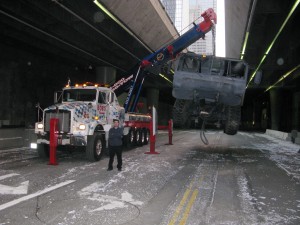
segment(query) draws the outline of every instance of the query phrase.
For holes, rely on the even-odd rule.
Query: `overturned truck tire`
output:
[[[229,135],[235,135],[238,131],[240,123],[241,115],[241,106],[227,106],[226,109],[226,118],[224,126],[224,133],[228,134]]]
[[[175,103],[173,107],[173,123],[174,127],[179,128],[190,128],[191,125],[190,114],[189,110],[192,102],[189,100],[180,99],[176,99]]]

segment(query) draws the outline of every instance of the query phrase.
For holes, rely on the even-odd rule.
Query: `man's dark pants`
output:
[[[110,156],[108,168],[111,169],[113,168],[113,163],[115,154],[117,155],[117,159],[118,165],[117,163],[117,168],[120,169],[122,168],[122,146],[110,146],[109,150],[109,154]]]

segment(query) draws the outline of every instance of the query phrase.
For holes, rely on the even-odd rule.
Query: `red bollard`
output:
[[[174,145],[172,143],[173,129],[173,121],[174,120],[170,119],[168,124],[168,128],[169,140],[169,145]]]
[[[49,165],[58,165],[57,161],[56,160],[56,155],[57,139],[57,135],[56,133],[58,129],[58,122],[59,122],[58,118],[51,118],[50,121],[50,150]]]
[[[153,121],[151,117],[150,126],[150,150],[149,152],[145,152],[145,154],[160,154],[160,153],[155,151],[155,140],[156,136],[154,135],[153,134]]]

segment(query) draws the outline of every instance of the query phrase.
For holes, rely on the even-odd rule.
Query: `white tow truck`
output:
[[[86,151],[86,156],[89,161],[98,161],[102,156],[107,145],[108,136],[108,132],[112,125],[114,119],[118,119],[124,128],[123,144],[127,146],[148,144],[150,131],[149,129],[151,118],[150,114],[130,113],[125,113],[124,107],[121,107],[115,94],[108,86],[88,83],[72,86],[68,85],[55,94],[55,104],[44,109],[43,112],[43,119],[35,124],[35,132],[37,135],[37,147],[38,153],[41,158],[45,158],[49,157],[50,134],[50,118],[58,118],[58,127],[56,133],[58,147],[63,146],[69,147],[80,146]]]

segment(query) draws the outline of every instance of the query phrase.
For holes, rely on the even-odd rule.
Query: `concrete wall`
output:
[[[36,142],[36,136],[33,129],[21,129],[17,128],[19,129],[0,129],[0,150],[2,149],[15,148],[26,147],[30,147],[30,143],[32,142]]]
[[[225,33],[226,53],[226,57],[236,58],[240,58],[240,56],[244,39],[244,37],[247,25],[248,14],[251,1],[252,0],[235,1],[237,0],[225,0]]]

